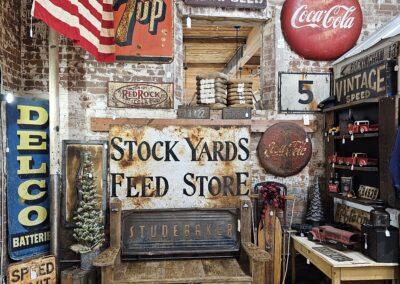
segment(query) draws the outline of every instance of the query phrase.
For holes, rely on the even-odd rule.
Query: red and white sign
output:
[[[362,13],[361,8],[357,0],[329,0],[325,1],[305,0],[286,0],[283,6],[281,14],[281,22],[283,34],[291,49],[304,58],[314,60],[323,60],[327,61],[336,59],[354,46],[360,34],[362,26]]]

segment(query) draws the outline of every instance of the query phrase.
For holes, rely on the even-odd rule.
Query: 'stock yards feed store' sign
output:
[[[123,200],[123,209],[193,208],[202,208],[235,207],[240,196],[248,194],[251,186],[250,134],[248,128],[238,127],[220,128],[216,129],[203,127],[186,127],[170,126],[166,127],[130,126],[121,126],[113,125],[110,130],[110,191],[111,197],[117,197]]]
[[[281,14],[281,21],[283,33],[286,40],[292,49],[301,56],[307,59],[328,61],[336,59],[350,49],[356,42],[360,34],[362,26],[362,13],[361,8],[357,0],[318,1],[312,0],[286,0],[283,6]]]
[[[7,166],[7,202],[8,212],[9,254],[12,259],[19,260],[48,252],[50,239],[49,218],[49,195],[48,191],[49,177],[49,130],[48,101],[18,98],[14,104],[7,104],[7,135],[8,139]]]

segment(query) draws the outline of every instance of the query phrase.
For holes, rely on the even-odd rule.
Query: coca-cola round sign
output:
[[[362,13],[361,8],[357,0],[328,0],[324,1],[308,0],[286,0],[282,8],[281,17],[282,30],[285,38],[292,49],[298,54],[306,59],[331,61],[338,58],[354,46],[360,34],[362,26]]]

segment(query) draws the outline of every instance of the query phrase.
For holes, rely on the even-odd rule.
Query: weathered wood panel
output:
[[[390,206],[399,206],[400,201],[396,200],[389,168],[389,163],[395,141],[396,129],[397,131],[399,120],[399,96],[389,97],[380,99],[379,108],[379,125],[381,126],[379,129],[379,163],[380,185],[380,199],[387,200]]]

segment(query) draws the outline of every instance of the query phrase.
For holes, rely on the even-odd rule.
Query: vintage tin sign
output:
[[[338,104],[342,104],[357,101],[364,100],[375,97],[389,95],[387,96],[394,95],[396,91],[396,78],[394,70],[395,61],[389,60],[371,66],[368,68],[361,70],[350,75],[339,78],[335,80],[335,94]]]
[[[192,6],[196,6],[217,7],[236,8],[257,9],[263,9],[267,7],[267,0],[222,0],[224,1],[218,0],[185,0],[185,3]]]
[[[155,108],[166,109],[173,108],[173,83],[153,83],[141,82],[135,83],[113,82],[108,82],[108,106],[111,107],[136,108]]]
[[[7,186],[8,232],[9,254],[12,259],[19,260],[49,252],[50,231],[49,224],[49,187],[49,110],[48,101],[17,98],[14,104],[6,104],[6,119],[8,143],[7,162]]]
[[[365,224],[369,223],[370,217],[370,213],[356,208],[350,207],[346,205],[341,204],[337,204],[336,206],[335,217],[335,222],[346,224],[348,224],[357,229],[361,231],[361,228],[363,224]]]
[[[318,104],[330,96],[331,92],[331,73],[295,73],[279,72],[279,83],[278,87],[279,109],[280,112],[314,112],[318,110]]]
[[[177,113],[177,117],[179,118],[198,119],[209,119],[210,117],[210,108],[207,106],[195,106],[183,105],[179,105],[178,108]]]
[[[343,76],[351,74],[369,67],[373,65],[388,59],[394,59],[398,56],[399,52],[399,42],[395,42],[388,45],[370,53],[361,58],[354,61],[348,64],[343,66],[340,71],[340,75]]]
[[[306,59],[327,61],[336,59],[354,46],[361,32],[363,15],[358,0],[317,1],[313,0],[286,0],[282,8],[281,17],[282,30],[285,38],[292,50]]]
[[[47,256],[40,258],[34,259],[24,262],[19,262],[8,266],[8,283],[29,284],[35,283],[46,284],[57,284],[56,271],[56,264],[54,256]]]
[[[110,147],[110,191],[111,197],[118,197],[123,201],[123,209],[199,208],[236,208],[240,195],[248,195],[251,185],[250,133],[247,127],[223,127],[216,129],[207,127],[190,127],[168,126],[153,127],[145,126],[113,125],[109,131]]]
[[[307,165],[311,157],[312,151],[312,147],[311,142],[303,128],[302,128],[296,124],[287,122],[281,122],[275,124],[267,129],[262,136],[257,147],[257,153],[261,164],[266,171],[277,176],[285,177],[297,174],[299,172]]]
[[[122,257],[134,257],[171,254],[178,255],[195,255],[208,253],[239,252],[239,240],[237,224],[238,220],[237,209],[197,209],[193,210],[187,209],[176,209],[168,211],[154,211],[150,210],[145,212],[141,211],[128,211],[123,213],[122,220]]]
[[[142,1],[134,0],[130,1],[124,0],[116,0],[113,5],[114,11],[114,25],[115,33],[116,55],[117,60],[148,62],[171,62],[173,58],[173,0],[146,0]]]

